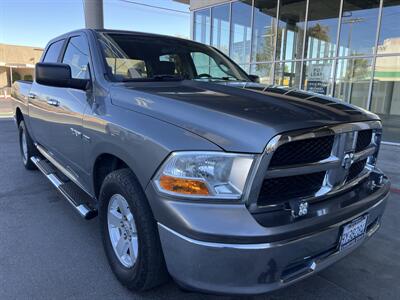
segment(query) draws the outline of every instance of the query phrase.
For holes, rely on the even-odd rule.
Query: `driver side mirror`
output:
[[[257,75],[248,75],[248,76],[252,82],[259,83],[260,83],[260,77]]]
[[[35,69],[35,79],[38,84],[57,87],[73,88],[76,89],[84,90],[88,89],[89,85],[89,79],[78,79],[72,78],[71,72],[71,68],[68,64],[54,63],[37,63]]]

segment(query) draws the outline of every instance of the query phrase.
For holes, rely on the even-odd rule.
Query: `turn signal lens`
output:
[[[202,195],[206,196],[209,195],[209,191],[207,187],[203,181],[193,180],[168,176],[164,175],[160,177],[159,182],[160,187],[167,191],[175,193],[190,195]]]

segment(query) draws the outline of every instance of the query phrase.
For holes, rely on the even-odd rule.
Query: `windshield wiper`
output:
[[[161,74],[159,75],[155,75],[151,77],[135,78],[128,78],[121,80],[124,82],[132,82],[151,81],[180,81],[184,80],[184,78],[178,75]]]
[[[184,78],[182,76],[178,75],[160,74],[162,75],[155,75],[149,78],[155,80],[161,80],[159,81],[166,80],[184,80]]]
[[[199,80],[207,80],[224,81],[240,81],[236,78],[234,77],[197,77],[194,79]]]

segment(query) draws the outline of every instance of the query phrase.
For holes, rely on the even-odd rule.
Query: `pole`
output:
[[[12,67],[10,65],[9,69],[10,73],[10,87],[12,87],[13,81]]]
[[[83,5],[84,3],[84,8],[85,22],[86,28],[91,29],[103,29],[104,27],[103,5],[103,0],[84,0]]]

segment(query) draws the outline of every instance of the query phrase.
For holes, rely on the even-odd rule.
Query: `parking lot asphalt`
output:
[[[9,116],[12,114],[11,99],[12,98],[5,98],[1,96],[0,97],[0,118],[4,117],[8,117]]]
[[[0,299],[137,299],[237,299],[233,297],[214,296],[182,291],[173,281],[155,290],[139,294],[128,291],[113,276],[104,255],[100,238],[97,219],[90,221],[83,221],[40,172],[24,170],[19,154],[16,127],[12,120],[0,120]],[[287,288],[265,295],[250,297],[253,299],[400,299],[400,194],[393,192],[390,198],[381,229],[376,235],[349,256],[320,273]],[[395,158],[388,153],[389,165],[399,173],[400,167],[399,157]]]

